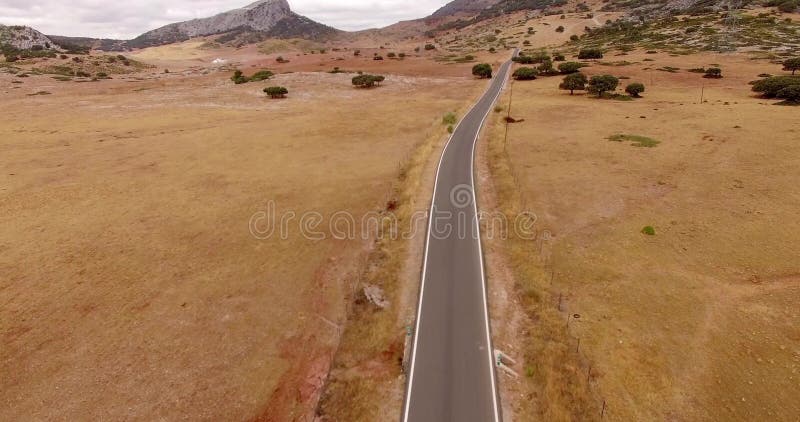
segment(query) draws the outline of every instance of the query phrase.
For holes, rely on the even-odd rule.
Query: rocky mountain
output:
[[[245,7],[222,13],[212,17],[171,24],[146,33],[126,43],[129,47],[138,48],[167,44],[184,41],[195,37],[228,34],[257,34],[262,38],[291,38],[322,39],[337,34],[338,30],[316,22],[293,12],[286,0],[260,0]]]
[[[32,28],[24,26],[8,26],[0,25],[0,45],[4,45],[9,46],[15,49],[24,50],[53,50],[62,51],[61,47],[47,36]]]
[[[432,14],[429,18],[444,18],[467,14],[477,14],[486,9],[502,1],[503,0],[455,0],[445,5]]]

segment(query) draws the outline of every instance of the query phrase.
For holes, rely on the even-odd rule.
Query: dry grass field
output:
[[[489,134],[491,143],[483,157],[495,179],[487,184],[497,193],[499,209],[508,212],[530,211],[536,214],[540,238],[535,242],[510,241],[503,249],[517,289],[511,302],[523,305],[527,314],[518,338],[499,338],[498,342],[513,341],[525,360],[518,368],[523,381],[505,380],[504,398],[513,404],[514,420],[534,420],[534,415],[546,415],[548,420],[598,419],[603,400],[607,402],[605,417],[610,420],[759,420],[796,421],[800,411],[800,264],[800,225],[796,218],[800,203],[800,110],[754,97],[747,83],[762,73],[781,74],[780,66],[745,55],[702,54],[682,57],[633,53],[624,57],[629,65],[603,66],[597,63],[584,70],[587,75],[606,74],[629,77],[620,84],[640,81],[648,87],[642,98],[631,101],[601,100],[557,90],[561,77],[514,83],[512,116],[525,122],[510,124],[504,141],[505,112],[496,114]],[[655,147],[637,147],[628,142],[611,142],[608,137],[621,134],[645,136],[660,142]],[[686,69],[720,65],[726,78],[710,81]],[[655,228],[654,237],[641,233],[646,225]],[[681,69],[673,72],[655,70],[666,66]]]
[[[296,420],[312,412],[339,339],[335,325],[343,322],[346,295],[368,241],[304,240],[296,227],[288,240],[258,240],[249,233],[249,219],[274,199],[278,211],[318,211],[326,217],[338,210],[358,215],[383,209],[397,182],[402,162],[426,139],[443,135],[442,115],[467,105],[478,83],[468,78],[394,76],[387,67],[385,86],[367,91],[352,88],[349,75],[302,73],[279,75],[272,81],[234,86],[226,72],[186,77],[177,74],[120,78],[92,83],[58,82],[45,75],[21,79],[0,72],[0,304],[0,420],[180,419],[201,420]],[[290,89],[289,99],[269,101],[260,90],[268,84],[284,85]]]

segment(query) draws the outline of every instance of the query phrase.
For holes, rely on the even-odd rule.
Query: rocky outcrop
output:
[[[6,45],[21,50],[28,50],[37,49],[62,51],[61,47],[44,34],[32,28],[24,26],[8,26],[0,25],[0,45]]]

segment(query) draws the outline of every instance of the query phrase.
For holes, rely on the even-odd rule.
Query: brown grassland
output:
[[[481,159],[492,178],[485,187],[492,195],[486,205],[511,215],[526,210],[536,214],[539,236],[535,242],[513,237],[505,243],[489,242],[502,259],[512,270],[507,279],[496,278],[492,288],[496,298],[508,282],[513,286],[511,301],[524,310],[521,324],[496,321],[496,342],[519,354],[521,379],[503,378],[504,397],[516,420],[598,420],[605,400],[607,420],[797,420],[800,400],[800,277],[798,236],[800,128],[797,109],[754,97],[747,84],[761,73],[781,74],[779,65],[749,59],[745,54],[679,56],[632,54],[624,57],[631,65],[609,67],[596,64],[584,70],[587,75],[610,74],[628,77],[621,85],[639,80],[648,86],[643,98],[632,101],[601,100],[557,90],[561,77],[514,83],[511,116],[525,121],[509,125],[505,139],[505,111],[495,115]],[[616,134],[641,135],[660,141],[656,147],[637,147],[607,139]],[[720,64],[726,78],[710,81],[685,69]],[[674,73],[653,70],[665,65],[683,69]],[[641,233],[644,226],[655,227],[655,237]],[[504,274],[496,265],[489,273]]]
[[[288,240],[254,238],[249,231],[250,218],[274,199],[278,211],[318,211],[327,217],[339,210],[359,215],[382,210],[396,189],[403,164],[428,139],[438,139],[445,133],[441,115],[467,105],[477,84],[468,78],[390,76],[381,88],[361,91],[350,86],[350,75],[305,72],[277,76],[273,81],[233,86],[228,72],[182,77],[175,68],[170,75],[143,74],[92,83],[57,82],[45,75],[21,79],[0,73],[0,199],[0,420],[44,419],[53,420],[105,419],[292,420],[312,413],[339,340],[337,325],[343,322],[350,286],[361,269],[355,266],[370,247],[370,241],[306,240],[295,224]],[[269,101],[260,90],[268,84],[281,84],[291,90],[288,100]]]

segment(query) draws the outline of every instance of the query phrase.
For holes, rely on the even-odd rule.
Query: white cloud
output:
[[[123,2],[110,2],[106,0],[74,0],[67,2],[60,0],[3,0],[0,4],[0,23],[8,25],[29,25],[47,34],[60,35],[128,39],[169,23],[208,16],[247,5],[253,0],[173,0],[169,2],[158,0],[138,0]],[[420,18],[428,15],[450,0],[371,0],[367,1],[345,0],[288,0],[295,12],[325,24],[344,30],[356,30],[386,26],[404,20]]]

